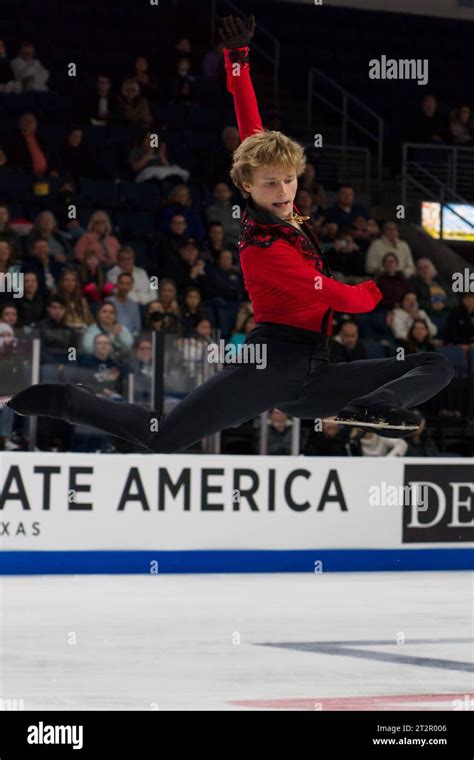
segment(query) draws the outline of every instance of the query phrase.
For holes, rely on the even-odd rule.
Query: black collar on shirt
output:
[[[288,221],[280,219],[277,215],[269,211],[262,209],[256,207],[252,197],[248,197],[245,209],[249,217],[258,224],[267,225],[281,225],[288,226],[299,231],[309,242],[313,248],[320,256],[326,268],[327,273],[331,276],[331,271],[321,246],[314,233],[306,221],[296,227]],[[299,211],[293,203],[293,212],[299,215]]]

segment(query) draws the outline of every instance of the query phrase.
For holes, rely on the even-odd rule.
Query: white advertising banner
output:
[[[1,453],[0,458],[0,552],[124,551],[129,552],[160,551],[168,552],[213,551],[391,550],[405,548],[474,548],[474,465],[471,459],[340,458],[191,455],[131,455],[24,453]]]

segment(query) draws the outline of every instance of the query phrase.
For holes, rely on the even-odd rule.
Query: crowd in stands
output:
[[[410,122],[408,136],[411,141],[419,143],[426,143],[449,144],[457,146],[474,147],[474,116],[469,105],[464,103],[452,109],[449,114],[445,114],[439,107],[436,97],[431,94],[427,94],[422,98],[419,111]]]
[[[0,275],[23,275],[23,297],[0,291],[0,366],[6,367],[29,334],[41,337],[41,380],[85,382],[98,393],[116,400],[126,399],[128,373],[135,375],[135,401],[150,403],[152,331],[173,333],[175,357],[168,362],[169,373],[203,361],[205,344],[221,335],[237,352],[255,323],[239,264],[237,246],[243,202],[228,177],[233,152],[239,143],[239,132],[232,123],[223,123],[217,146],[204,131],[200,143],[180,148],[172,119],[163,118],[166,113],[195,118],[203,93],[210,91],[222,100],[231,99],[224,86],[222,46],[217,45],[198,60],[190,38],[178,39],[167,72],[158,80],[146,56],[130,61],[130,74],[120,83],[101,70],[91,90],[77,93],[73,117],[48,114],[54,94],[54,75],[43,66],[33,44],[25,42],[11,61],[0,40],[0,108],[10,114],[10,132],[0,134]],[[336,314],[336,335],[331,341],[331,362],[395,356],[400,347],[407,352],[439,350],[446,346],[474,347],[474,293],[454,294],[451,285],[426,257],[415,261],[409,246],[400,236],[397,221],[376,219],[356,200],[352,186],[341,183],[332,203],[328,201],[329,192],[318,181],[316,167],[309,161],[299,183],[296,205],[318,235],[333,276],[351,285],[373,276],[384,296],[375,312],[365,315]],[[306,454],[397,455],[435,451],[425,432],[394,445],[371,435],[350,434],[328,423],[321,432],[307,437],[303,447]],[[269,453],[286,453],[291,420],[276,409],[270,415],[271,431]],[[25,446],[26,427],[3,411],[0,421],[0,436],[6,449]],[[76,430],[74,440],[61,445],[78,450],[109,450],[111,442],[103,436]],[[431,95],[423,99],[423,135],[445,138]],[[469,109],[462,107],[450,123],[452,139],[467,145],[466,135],[472,126]],[[59,447],[58,425],[46,446]],[[22,102],[33,105],[23,111]]]

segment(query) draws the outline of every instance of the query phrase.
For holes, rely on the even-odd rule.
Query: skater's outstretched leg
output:
[[[154,412],[137,405],[111,401],[96,396],[82,386],[76,385],[43,384],[29,387],[12,398],[8,405],[19,414],[47,416],[64,420],[71,423],[89,426],[132,442],[155,452],[170,453],[180,451],[210,435],[230,426],[239,424],[252,418],[264,411],[294,398],[300,382],[297,377],[297,368],[293,371],[284,371],[283,364],[274,370],[269,367],[261,371],[251,364],[226,366],[223,371],[215,374],[190,394],[167,415],[161,418]],[[303,357],[302,361],[305,365],[308,361]]]
[[[402,361],[395,358],[375,360],[364,360],[346,363],[316,365],[306,381],[301,398],[281,408],[284,412],[305,418],[328,417],[335,415],[360,427],[364,427],[364,423],[377,424],[377,429],[369,428],[381,435],[392,437],[409,434],[413,426],[417,428],[419,424],[418,418],[409,409],[431,398],[448,385],[454,374],[454,368],[443,355],[433,352],[407,355]],[[393,426],[384,433],[384,422]],[[397,433],[397,426],[402,429]]]

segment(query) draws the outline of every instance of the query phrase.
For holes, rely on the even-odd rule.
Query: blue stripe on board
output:
[[[297,572],[315,572],[315,563],[320,563],[320,572],[369,571],[450,570],[474,570],[474,550],[470,548],[380,550],[358,549],[324,550],[272,550],[128,551],[0,551],[0,574],[132,573],[153,574],[151,562],[158,563],[157,573]]]

